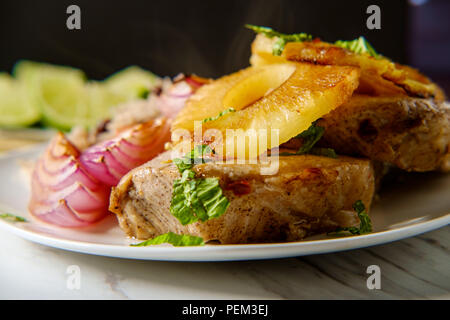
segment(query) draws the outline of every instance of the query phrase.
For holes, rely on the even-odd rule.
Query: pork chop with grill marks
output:
[[[218,177],[221,187],[230,204],[226,212],[220,217],[206,221],[183,225],[170,213],[170,209],[173,181],[181,177],[175,165],[166,161],[170,156],[170,152],[166,152],[149,162],[129,172],[112,191],[109,210],[116,214],[121,228],[130,236],[139,239],[147,239],[169,232],[199,236],[206,241],[216,240],[223,244],[283,241],[296,241],[311,235],[334,230],[339,227],[359,224],[359,220],[351,206],[358,200],[362,200],[366,207],[370,209],[374,188],[374,172],[372,164],[369,160],[351,158],[343,156],[335,159],[310,155],[296,156],[280,156],[278,173],[274,175],[260,175],[261,164],[219,164],[212,162],[193,166],[197,177]]]

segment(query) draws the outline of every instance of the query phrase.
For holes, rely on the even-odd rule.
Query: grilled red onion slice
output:
[[[166,118],[161,118],[136,125],[122,132],[116,137],[93,146],[87,149],[82,153],[60,133],[53,139],[38,161],[33,172],[31,187],[31,199],[29,205],[29,209],[33,216],[43,221],[63,227],[82,227],[93,223],[105,217],[108,213],[110,187],[117,184],[121,177],[132,169],[151,159],[164,150],[165,143],[170,140],[170,120]]]
[[[90,174],[108,186],[116,186],[122,176],[132,169],[150,160],[164,150],[164,146],[166,142],[170,141],[170,129],[171,121],[166,118],[158,118],[135,126],[122,132],[114,138],[95,145],[85,150],[80,157],[80,161]]]
[[[81,164],[79,160],[79,151],[67,140],[63,134],[59,133],[50,143],[48,147],[39,159],[32,174],[31,197],[29,208],[31,214],[40,220],[63,227],[82,227],[93,223],[108,215],[108,210],[110,188],[91,175]]]
[[[33,216],[45,222],[64,227],[79,227],[91,224],[105,217],[108,213],[110,187],[116,185],[124,174],[132,169],[150,160],[164,150],[165,143],[170,141],[170,134],[171,119],[183,108],[186,101],[197,89],[207,82],[206,78],[188,77],[164,87],[160,94],[154,96],[157,104],[164,117],[136,125],[119,133],[116,137],[90,147],[81,153],[61,132],[54,138],[38,161],[32,175],[31,198],[29,205],[29,209]]]

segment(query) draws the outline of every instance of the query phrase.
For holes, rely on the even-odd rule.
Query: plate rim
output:
[[[166,261],[201,262],[254,260],[286,258],[290,257],[339,252],[390,243],[444,227],[450,224],[450,212],[443,216],[422,222],[389,230],[362,235],[328,239],[260,244],[243,244],[211,245],[188,247],[175,247],[167,245],[140,247],[112,244],[103,244],[52,237],[45,234],[28,230],[15,226],[14,222],[0,221],[0,229],[8,231],[24,239],[37,243],[59,249],[86,254],[118,258],[145,260]],[[277,249],[279,253],[267,255],[262,252],[268,249]],[[208,253],[213,255],[206,259],[205,257]],[[247,255],[249,250],[252,250],[251,256]],[[93,251],[92,246],[99,250]],[[223,256],[224,252],[231,255]],[[311,250],[300,250],[305,248]]]

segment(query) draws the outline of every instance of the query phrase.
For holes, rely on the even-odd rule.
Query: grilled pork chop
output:
[[[325,132],[321,143],[331,147],[341,154],[356,156],[364,156],[370,159],[389,163],[407,171],[428,171],[435,170],[450,171],[450,105],[446,103],[437,103],[430,99],[424,99],[404,97],[374,97],[362,95],[354,95],[349,101],[334,110],[318,121],[318,125],[325,127]]]
[[[353,203],[360,199],[369,209],[374,191],[374,173],[372,163],[368,160],[351,158],[342,156],[337,159],[309,155],[299,156],[283,156],[279,158],[279,169],[276,175],[260,175],[260,164],[225,164],[207,163],[194,166],[197,177],[218,177],[225,196],[230,200],[230,205],[225,213],[218,218],[183,226],[169,211],[173,181],[181,176],[175,165],[165,162],[170,156],[170,152],[166,152],[153,160],[129,172],[112,191],[109,210],[117,215],[121,227],[129,236],[141,239],[148,239],[170,231],[180,234],[188,234],[202,237],[205,241],[216,240],[223,244],[301,240],[307,236],[333,230],[340,226],[358,225],[359,220],[352,208]]]

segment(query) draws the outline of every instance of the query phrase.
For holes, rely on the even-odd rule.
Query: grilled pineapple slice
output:
[[[437,102],[445,100],[445,95],[441,89],[429,79],[415,69],[403,65],[397,64],[386,58],[381,56],[377,58],[373,57],[368,54],[358,54],[329,43],[320,41],[298,42],[291,42],[286,44],[281,56],[273,56],[272,51],[276,38],[269,38],[262,34],[258,34],[252,44],[252,55],[249,62],[254,66],[258,66],[273,63],[279,63],[284,60],[302,62],[311,62],[323,65],[329,65],[352,66],[361,68],[361,73],[360,84],[357,90],[358,93],[368,94],[378,96],[388,95],[391,96],[399,95],[426,98],[434,98]]]
[[[173,134],[180,129],[194,133],[195,121],[210,120],[202,123],[202,131],[206,133],[209,129],[219,131],[219,137],[215,134],[213,139],[205,138],[202,134],[197,142],[213,144],[217,152],[225,154],[229,157],[241,158],[243,156],[252,158],[287,141],[309,127],[311,123],[348,100],[358,85],[359,69],[345,66],[322,66],[305,63],[297,63],[289,62],[281,64],[271,64],[259,67],[250,67],[216,80],[211,83],[200,88],[188,101],[175,120],[172,127]],[[232,107],[236,112],[229,112],[219,117],[217,115]],[[256,145],[251,143],[255,135],[258,139]],[[219,150],[218,146],[226,146],[226,150]],[[228,130],[233,130],[234,137]]]

